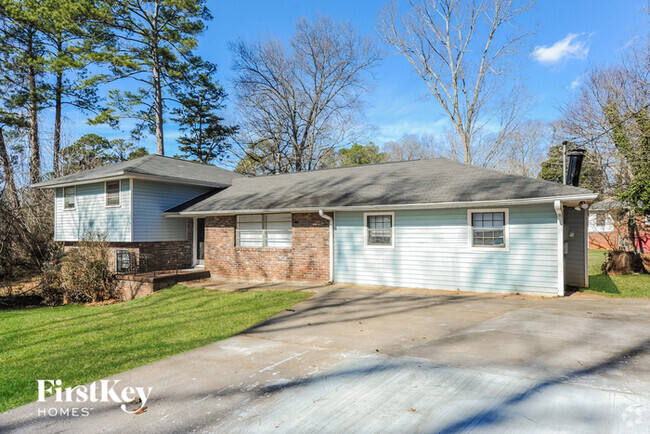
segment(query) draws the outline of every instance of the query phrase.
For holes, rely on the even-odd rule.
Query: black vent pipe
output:
[[[585,149],[575,149],[568,153],[569,158],[569,162],[567,170],[566,185],[578,186],[579,185],[581,169],[582,164],[585,153]]]

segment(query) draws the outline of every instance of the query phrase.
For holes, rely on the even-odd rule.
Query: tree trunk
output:
[[[54,176],[57,177],[60,175],[60,157],[61,135],[62,100],[63,86],[63,71],[57,71],[55,89],[55,117],[53,143],[53,168]],[[61,39],[57,39],[57,50],[59,55],[62,55],[63,47]]]
[[[14,179],[14,175],[9,156],[6,147],[2,128],[0,128],[0,158],[4,174],[6,187],[4,191],[10,204],[14,209],[18,208],[20,204],[16,186]]]
[[[163,122],[163,113],[162,92],[160,78],[160,67],[154,63],[153,77],[154,83],[155,107],[155,124],[156,132],[157,154],[164,156]]]
[[[40,149],[38,129],[38,99],[36,83],[36,70],[34,65],[30,63],[28,70],[29,100],[29,114],[30,124],[29,131],[30,153],[30,183],[37,183],[40,179]],[[33,59],[35,58],[33,42],[34,34],[33,29],[28,33],[27,46],[28,55]]]
[[[152,28],[153,32],[152,47],[153,75],[154,98],[156,139],[157,147],[157,154],[164,156],[163,118],[163,104],[161,78],[161,68],[158,50],[158,22],[159,2],[157,2],[154,10]]]

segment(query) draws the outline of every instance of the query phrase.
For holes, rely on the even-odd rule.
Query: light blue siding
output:
[[[133,242],[154,241],[182,241],[187,239],[187,218],[166,218],[161,214],[166,210],[187,201],[208,191],[211,188],[145,180],[133,179],[133,213],[134,217],[133,236]]]
[[[120,191],[120,207],[105,207],[105,197],[104,182],[80,185],[76,186],[75,210],[63,210],[63,188],[56,188],[55,205],[55,241],[79,241],[89,232],[99,232],[106,235],[108,241],[119,242],[130,242],[131,230],[131,209],[129,180],[122,180]]]
[[[467,223],[467,208],[449,209],[395,211],[394,248],[364,248],[364,229],[363,212],[337,212],[335,216],[335,281],[341,282],[436,289],[494,292],[511,292],[549,294],[557,294],[558,268],[557,226],[556,214],[552,204],[509,207],[509,251],[474,250],[469,247],[469,231]]]

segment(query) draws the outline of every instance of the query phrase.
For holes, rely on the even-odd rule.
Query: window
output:
[[[109,181],[105,183],[106,206],[120,206],[120,181]]]
[[[75,209],[76,191],[76,187],[64,187],[63,192],[64,190],[64,209]]]
[[[507,229],[508,227],[508,210],[479,210],[477,211],[469,211],[469,221],[471,226],[470,237],[470,246],[476,248],[496,248],[507,249],[508,237]]]
[[[596,226],[600,229],[604,228],[606,226],[607,220],[607,215],[604,213],[597,213],[596,216]]]
[[[392,247],[393,243],[393,225],[394,213],[384,213],[382,214],[365,214],[366,238],[366,246],[373,247]]]
[[[290,248],[292,245],[292,229],[291,214],[261,214],[257,215],[237,215],[236,245],[242,247],[258,247],[281,248]]]
[[[646,214],[645,217],[645,223],[646,225],[650,225],[650,214]]]

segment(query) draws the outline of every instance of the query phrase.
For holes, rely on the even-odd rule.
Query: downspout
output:
[[[557,215],[557,233],[558,241],[557,245],[558,249],[558,295],[563,297],[565,292],[564,283],[564,226],[563,205],[560,200],[554,200],[554,208]]]
[[[321,208],[318,212],[319,216],[329,221],[329,264],[330,268],[329,273],[329,283],[334,283],[334,231],[333,218],[325,214]]]

